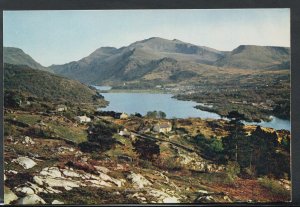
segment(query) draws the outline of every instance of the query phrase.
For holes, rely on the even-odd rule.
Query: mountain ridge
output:
[[[204,46],[200,46],[182,41],[177,39],[170,40],[158,37],[152,37],[150,38],[134,42],[126,46],[118,48],[106,46],[98,48],[87,56],[82,58],[78,61],[74,61],[60,65],[52,65],[45,69],[60,75],[88,84],[117,84],[128,81],[136,81],[149,80],[158,79],[171,82],[176,80],[171,78],[179,74],[194,74],[196,77],[208,68],[215,68],[216,71],[218,68],[259,69],[267,70],[290,69],[290,48],[286,47],[273,46],[241,45],[231,51],[221,51]],[[165,64],[158,64],[161,62]],[[186,78],[191,76],[187,75]]]

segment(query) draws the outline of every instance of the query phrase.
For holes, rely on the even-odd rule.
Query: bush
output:
[[[15,126],[5,123],[4,126],[4,135],[7,136],[11,135],[15,135],[16,131],[17,131]]]
[[[202,151],[206,155],[211,158],[222,162],[224,160],[223,155],[223,145],[222,140],[215,138],[217,137],[212,137],[209,139],[205,138],[204,135],[200,134],[195,137],[195,140],[197,144]]]
[[[229,161],[226,167],[226,172],[228,176],[228,179],[232,181],[235,179],[240,172],[240,167],[238,163],[234,161]]]
[[[183,168],[182,164],[179,161],[172,157],[165,159],[159,159],[155,160],[155,165],[160,168],[166,170],[182,170]]]
[[[279,197],[290,198],[290,194],[291,192],[287,190],[275,180],[267,177],[268,176],[265,176],[259,179],[259,184],[270,191],[272,193]]]

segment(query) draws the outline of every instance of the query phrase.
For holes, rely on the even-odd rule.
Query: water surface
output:
[[[130,93],[126,92],[122,93],[108,93],[110,92],[101,94],[110,102],[106,108],[102,108],[99,110],[122,112],[129,114],[139,113],[145,116],[148,111],[161,111],[165,112],[168,118],[193,118],[197,117],[205,119],[206,118],[221,119],[220,115],[214,113],[201,110],[194,108],[195,106],[200,104],[193,101],[185,101],[179,100],[172,98],[172,94],[145,93]],[[273,128],[277,130],[282,129],[291,130],[291,125],[290,120],[285,120],[277,118],[272,116],[272,120],[269,122],[263,122],[265,121],[259,123],[255,122],[243,122],[244,124],[251,125],[259,125],[265,127],[269,127]]]

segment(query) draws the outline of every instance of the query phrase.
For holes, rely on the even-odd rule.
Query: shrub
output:
[[[17,131],[15,126],[5,123],[4,126],[4,134],[5,136],[14,135],[16,132]]]
[[[229,161],[226,167],[226,172],[228,176],[228,179],[232,181],[235,179],[240,172],[240,167],[238,163],[234,161]]]
[[[269,190],[269,191],[277,196],[283,197],[285,198],[289,198],[290,196],[290,191],[289,191],[286,189],[275,180],[267,177],[268,176],[265,176],[259,179],[259,184],[265,188]]]

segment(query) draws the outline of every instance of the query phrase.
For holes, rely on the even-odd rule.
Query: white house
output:
[[[60,112],[68,110],[66,109],[68,108],[64,105],[59,105],[56,107],[56,111]]]
[[[123,113],[120,115],[120,119],[126,119],[130,116],[127,115],[129,114]]]
[[[171,131],[172,129],[172,124],[169,122],[162,122],[164,123],[159,123],[154,125],[153,130],[153,131],[158,132],[167,133]]]
[[[84,123],[91,122],[91,118],[88,117],[84,115],[85,116],[79,116],[75,117],[76,121],[78,121],[80,123]]]

